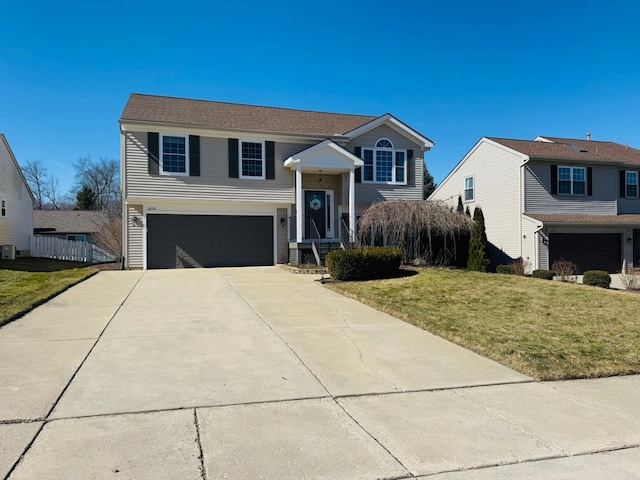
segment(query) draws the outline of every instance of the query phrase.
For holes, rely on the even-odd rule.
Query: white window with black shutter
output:
[[[275,171],[275,142],[271,141],[239,139],[228,138],[228,166],[229,178],[249,179],[258,180],[274,180],[276,176]]]
[[[374,148],[361,148],[361,157],[365,163],[362,169],[360,180],[365,183],[382,183],[407,185],[407,161],[408,155],[406,150],[395,149],[393,144],[388,138],[381,138],[376,143]]]
[[[200,176],[200,137],[196,135],[184,135],[152,132],[148,132],[148,171],[150,175],[185,176]]]
[[[592,177],[592,167],[583,167],[563,166],[551,165],[551,191],[552,195],[593,196]]]
[[[626,198],[638,198],[639,189],[638,186],[638,182],[639,176],[637,171],[624,171],[625,181],[625,186],[624,191]]]

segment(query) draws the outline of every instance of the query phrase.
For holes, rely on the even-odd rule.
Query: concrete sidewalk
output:
[[[0,477],[15,479],[135,478],[140,479],[287,478],[426,478],[640,478],[640,421],[636,415],[640,399],[640,376],[542,384],[398,320],[328,290],[308,276],[295,275],[274,267],[140,272],[102,272],[0,330]]]

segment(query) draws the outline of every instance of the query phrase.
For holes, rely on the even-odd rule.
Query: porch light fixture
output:
[[[318,185],[321,186],[322,186],[322,179],[321,174],[322,170],[319,170],[319,176]]]
[[[280,224],[282,228],[284,228],[286,224],[286,220],[284,216],[280,218]]]
[[[627,241],[629,244],[633,243],[633,241],[632,237],[628,237],[627,240]]]

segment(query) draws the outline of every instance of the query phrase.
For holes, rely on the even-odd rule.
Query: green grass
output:
[[[0,261],[0,326],[20,316],[55,296],[61,292],[96,273],[96,269],[83,267],[87,264],[72,262],[63,262],[55,260],[30,258],[21,259]]]
[[[332,283],[330,288],[413,324],[539,380],[587,378],[640,373],[640,295],[566,283],[506,275],[486,274],[459,270],[427,269],[412,277],[364,282]]]

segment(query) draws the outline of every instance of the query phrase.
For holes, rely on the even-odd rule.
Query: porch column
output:
[[[355,170],[353,167],[349,172],[349,239],[351,242],[355,242],[356,216],[355,205]]]
[[[295,177],[296,181],[295,185],[296,191],[296,242],[301,243],[303,239],[303,201],[302,178],[302,173],[301,166],[299,163],[296,167],[296,173]]]

